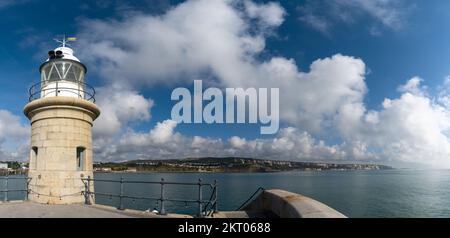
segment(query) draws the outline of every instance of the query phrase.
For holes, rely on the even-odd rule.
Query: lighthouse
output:
[[[85,183],[81,180],[93,176],[92,128],[94,120],[100,115],[100,109],[95,103],[95,90],[86,83],[87,68],[74,54],[74,52],[67,43],[65,36],[61,41],[57,41],[62,44],[57,48],[48,52],[48,58],[39,68],[41,78],[39,82],[31,87],[29,91],[29,101],[24,109],[24,113],[31,122],[31,141],[29,163],[29,200],[40,203],[51,204],[69,204],[86,202],[82,193],[85,189]],[[93,192],[93,186],[89,189]]]

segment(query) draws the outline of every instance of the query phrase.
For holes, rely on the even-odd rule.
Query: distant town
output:
[[[137,160],[121,162],[100,162],[94,163],[94,171],[97,172],[205,172],[218,173],[216,172],[231,173],[244,173],[267,172],[276,172],[300,170],[301,171],[320,171],[333,170],[337,171],[360,170],[383,170],[392,169],[392,167],[374,164],[349,164],[327,163],[303,162],[267,160],[248,158],[229,157],[219,158],[208,157],[206,158],[191,158],[175,160]],[[11,174],[25,174],[28,170],[28,163],[11,161],[13,162],[0,162],[0,175]]]
[[[286,161],[267,160],[248,158],[238,158],[234,157],[218,158],[209,158],[191,158],[176,160],[138,160],[121,162],[115,163],[111,162],[105,163],[94,163],[94,170],[97,172],[208,172],[215,173],[219,172],[228,173],[241,173],[264,172],[276,172],[300,170],[301,171],[317,171],[334,170],[338,171],[359,170],[381,170],[392,169],[392,167],[383,165],[369,164],[349,164],[327,163],[300,162]]]
[[[0,161],[0,176],[3,176],[7,174],[26,174],[26,173],[28,170],[28,163],[20,162],[13,161],[3,162]]]

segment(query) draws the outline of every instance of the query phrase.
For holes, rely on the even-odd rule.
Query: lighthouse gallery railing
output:
[[[94,88],[88,84],[83,82],[75,82],[79,86],[75,88],[73,87],[66,87],[67,83],[63,80],[58,80],[54,81],[51,81],[45,84],[39,82],[31,86],[29,90],[29,102],[45,97],[54,96],[66,95],[75,96],[81,99],[87,100],[95,103],[95,96],[96,92]]]

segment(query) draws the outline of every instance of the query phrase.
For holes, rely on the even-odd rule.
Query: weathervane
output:
[[[75,37],[66,37],[66,35],[63,35],[62,40],[55,38],[54,40],[62,45],[60,46],[63,47],[69,46],[71,45],[66,42],[73,42],[77,40],[77,38]]]

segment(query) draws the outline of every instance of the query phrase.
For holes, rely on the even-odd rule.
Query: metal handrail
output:
[[[166,214],[165,207],[165,202],[193,203],[198,205],[198,210],[197,216],[202,217],[209,216],[214,213],[218,212],[218,184],[216,180],[212,183],[204,183],[200,178],[197,183],[175,182],[168,182],[163,179],[159,182],[151,181],[145,181],[125,180],[122,176],[120,180],[92,179],[89,175],[88,178],[81,178],[82,181],[85,186],[85,190],[72,194],[63,196],[71,196],[79,194],[85,196],[85,204],[89,205],[91,204],[90,200],[91,196],[97,195],[113,197],[118,197],[120,202],[118,209],[124,210],[123,198],[143,200],[151,200],[158,201],[160,205],[159,214],[164,215]],[[30,184],[31,178],[27,177],[10,177],[7,175],[4,177],[0,177],[0,180],[6,180],[6,186],[5,190],[0,190],[0,193],[4,193],[4,201],[8,202],[8,192],[26,192],[25,200],[28,200],[29,194],[35,194],[38,196],[52,196],[50,195],[41,194],[30,189]],[[124,194],[124,184],[159,184],[161,189],[159,197],[154,197],[136,196]],[[165,195],[164,185],[193,186],[198,186],[198,199],[190,199],[168,198]],[[120,183],[120,193],[116,194],[96,192],[91,191],[91,182],[105,182]],[[26,189],[8,189],[8,180],[26,180]],[[211,194],[208,200],[203,199],[203,187],[207,187],[211,188]],[[55,196],[61,198],[62,196]]]
[[[141,183],[148,184],[161,184],[161,182],[149,181],[144,181],[128,180],[124,180],[121,182],[126,183],[132,183],[137,184]],[[176,185],[187,185],[185,186],[199,185],[199,183],[192,183],[174,182],[164,182],[165,184]],[[120,180],[116,180],[98,179],[91,179],[91,181],[104,182],[120,182]],[[215,184],[208,183],[201,183],[202,186],[210,186],[212,189],[214,185]],[[81,179],[84,180],[88,180],[86,179]]]
[[[90,101],[95,103],[95,96],[96,92],[94,87],[84,82],[75,82],[80,85],[78,88],[63,87],[59,86],[59,82],[65,80],[57,80],[59,81],[54,81],[56,85],[55,87],[48,87],[48,85],[43,85],[41,81],[32,85],[29,90],[29,102],[48,96],[50,94],[54,94],[54,96],[58,96],[62,92],[67,92],[76,95],[80,98],[85,100]],[[50,91],[47,95],[42,95],[41,96],[42,92]]]
[[[26,177],[14,177],[6,176],[2,176],[1,175],[0,180],[7,180],[5,179],[12,180],[24,180],[28,178]]]
[[[240,211],[242,209],[246,206],[247,206],[249,202],[253,200],[255,196],[260,194],[260,192],[266,190],[262,187],[259,187],[243,204],[235,211]]]
[[[159,212],[160,215],[166,215],[165,202],[178,202],[187,204],[188,203],[196,203],[198,207],[197,217],[203,217],[209,215],[218,211],[217,186],[218,188],[217,180],[213,184],[209,183],[204,183],[201,179],[196,183],[172,182],[168,182],[163,179],[159,182],[153,181],[143,181],[125,180],[122,176],[120,180],[97,179],[93,179],[88,176],[88,178],[82,178],[82,180],[85,185],[85,191],[81,192],[85,195],[85,204],[91,205],[90,199],[92,195],[97,195],[113,197],[119,197],[119,203],[118,210],[124,210],[123,198],[142,200],[149,200],[158,201],[160,205]],[[160,184],[160,197],[133,196],[124,194],[124,184]],[[165,185],[198,186],[198,199],[190,199],[168,198],[165,197]],[[120,183],[120,193],[116,194],[96,192],[90,191],[91,182],[103,182]],[[212,188],[210,199],[206,200],[203,199],[203,188],[204,186]]]
[[[218,197],[217,188],[218,188],[217,184],[217,180],[214,180],[214,185],[213,190],[211,193],[211,195],[209,201],[205,206],[203,212],[204,216],[209,216],[213,213],[218,211]],[[208,209],[208,206],[211,205],[211,209]]]
[[[0,193],[4,193],[3,201],[5,202],[10,201],[8,198],[8,193],[13,192],[26,192],[25,199],[26,200],[28,200],[28,196],[30,192],[29,188],[29,184],[31,180],[31,178],[27,177],[10,177],[7,173],[6,176],[2,176],[1,175],[0,180],[6,180],[5,186],[5,190],[0,190]],[[26,189],[9,189],[8,186],[9,183],[7,182],[10,180],[26,180]]]

